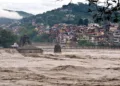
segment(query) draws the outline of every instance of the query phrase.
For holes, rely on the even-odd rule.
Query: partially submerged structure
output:
[[[61,47],[59,43],[57,43],[54,47],[54,53],[61,53],[62,51],[61,52]]]
[[[20,47],[17,48],[18,52],[19,52],[25,55],[26,54],[38,54],[38,53],[42,54],[43,52],[44,51],[40,48],[38,48],[32,45],[32,43],[30,41],[29,37],[27,35],[23,35],[25,36],[22,36],[20,40],[20,45],[19,43]]]
[[[23,46],[16,49],[21,53],[43,53],[43,50],[40,48],[38,48],[32,45],[27,45]]]

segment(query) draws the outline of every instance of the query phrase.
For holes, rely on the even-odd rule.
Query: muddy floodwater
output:
[[[115,50],[91,49],[82,49],[72,50],[68,52],[64,52],[61,54],[55,54],[51,52],[44,52],[44,54],[42,55],[38,54],[34,54],[30,56],[24,56],[19,53],[14,49],[1,49],[0,52],[0,86],[120,86],[120,50]]]

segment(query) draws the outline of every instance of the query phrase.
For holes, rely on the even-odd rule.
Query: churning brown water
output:
[[[51,52],[44,52],[44,54],[42,55],[38,54],[34,55],[29,56],[31,57],[24,56],[19,53],[14,49],[1,49],[0,52],[0,86],[120,86],[120,50],[106,50],[98,49],[94,50],[90,49],[82,49],[75,51],[77,50],[72,50],[68,52],[64,52],[61,54],[55,54]]]

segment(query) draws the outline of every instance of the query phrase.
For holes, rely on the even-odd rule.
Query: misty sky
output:
[[[68,4],[70,1],[71,0],[59,0],[61,1],[53,0],[0,0],[0,17],[2,17],[14,19],[20,19],[23,17],[18,14],[19,13],[13,12],[9,12],[2,9],[5,9],[17,11],[23,11],[34,14],[39,14],[53,9],[61,7],[64,5]],[[85,3],[87,1],[85,0],[72,0],[72,3],[76,3],[81,2]],[[103,0],[98,0],[101,1],[105,1]]]
[[[0,0],[0,9],[5,9],[16,10],[25,11],[33,14],[37,14],[45,12],[49,10],[50,10],[60,7],[65,4],[67,4],[71,1],[69,0],[58,1],[54,0]],[[85,0],[73,0],[73,3],[81,2],[85,2]]]

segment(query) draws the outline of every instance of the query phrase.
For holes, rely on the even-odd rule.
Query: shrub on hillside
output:
[[[95,44],[87,40],[79,40],[78,43],[79,46],[95,46]]]

